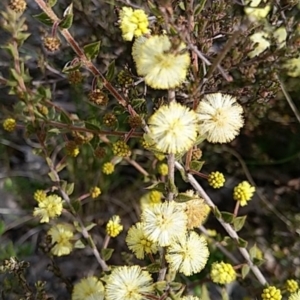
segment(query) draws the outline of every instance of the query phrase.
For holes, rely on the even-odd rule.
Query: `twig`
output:
[[[246,248],[241,247],[237,247],[242,255],[245,259],[251,270],[258,280],[263,286],[267,284],[267,282],[265,278],[257,266],[254,265]],[[213,202],[197,181],[191,174],[187,174],[187,178],[189,182],[198,193],[214,211],[217,208]],[[226,223],[223,219],[216,216],[216,218],[226,231],[230,237],[238,243],[240,238],[236,232],[230,224]],[[175,161],[175,165],[178,170],[183,171],[184,171],[184,169],[180,163],[176,162]]]

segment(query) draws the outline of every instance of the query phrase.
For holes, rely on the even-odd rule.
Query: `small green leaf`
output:
[[[51,171],[51,172],[48,173],[49,178],[50,176],[51,181],[56,182],[57,182],[56,174]]]
[[[158,273],[160,269],[160,267],[161,267],[159,263],[152,263],[151,265],[150,263],[147,267],[148,272],[153,273]]]
[[[83,47],[84,52],[87,58],[87,59],[91,60],[97,57],[100,49],[100,46],[101,42],[99,41],[96,42],[88,44]]]
[[[80,240],[77,240],[74,245],[74,248],[79,249],[83,249],[87,246]]]
[[[56,165],[55,169],[57,173],[58,173],[64,169],[67,165],[67,163],[65,162],[60,162]]]
[[[243,217],[238,217],[234,218],[232,224],[233,222],[233,226],[236,231],[237,232],[242,229],[245,223],[247,216],[241,216]]]
[[[70,72],[78,70],[82,65],[81,61],[79,61],[75,62],[77,63],[71,62],[70,61],[66,63],[62,71],[64,73],[70,73]]]
[[[37,15],[33,15],[33,17],[42,23],[48,26],[52,26],[53,25],[53,21],[52,20],[46,13],[43,12]]]
[[[239,237],[238,242],[239,247],[244,248],[246,248],[248,243],[247,241],[241,238],[240,239]]]
[[[176,291],[181,289],[183,285],[182,283],[178,282],[170,282],[170,286],[172,290],[173,292],[173,290]]]
[[[190,164],[190,169],[193,170],[197,171],[198,173],[201,170],[205,162],[203,161],[199,161],[193,160],[195,161],[191,161]]]
[[[72,122],[68,114],[62,110],[60,112],[60,119],[63,123],[68,124],[72,124]]]
[[[250,270],[250,267],[248,265],[244,265],[242,268],[242,273],[241,271],[242,275],[242,279],[244,279],[248,274]]]
[[[223,220],[227,223],[232,223],[233,219],[234,219],[234,215],[231,213],[225,212],[221,212],[221,216]]]
[[[73,20],[73,4],[71,3],[66,9],[64,12],[63,17],[63,18],[59,24],[59,27],[64,29],[68,29],[72,26]]]
[[[165,192],[166,190],[165,183],[161,182],[157,182],[159,183],[155,183],[151,185],[148,187],[145,188],[148,190],[156,190],[161,192]]]
[[[112,81],[114,77],[115,73],[115,61],[113,61],[109,64],[108,69],[106,76],[107,81]]]
[[[254,244],[254,246],[250,248],[249,252],[251,260],[257,259],[261,260],[262,258],[262,253],[260,249],[255,245],[257,244]]]
[[[73,193],[74,189],[74,183],[69,183],[66,185],[65,192],[68,194],[66,195],[71,195]]]
[[[96,124],[89,122],[85,122],[85,127],[90,130],[100,131],[98,130],[100,130],[100,126],[99,126]]]
[[[71,202],[71,204],[73,208],[75,211],[76,212],[78,212],[81,208],[81,202],[79,200],[75,200]],[[77,229],[80,233],[81,231],[80,229],[80,231]]]
[[[0,221],[0,236],[4,233],[5,229],[5,223],[2,221]]]
[[[17,39],[19,47],[20,46],[24,43],[24,41],[28,39],[28,38],[31,34],[30,33],[18,32],[17,35],[16,39]]]
[[[186,182],[188,182],[188,178],[184,169],[185,168],[180,168],[179,171],[183,180]]]
[[[196,16],[201,13],[205,5],[207,0],[200,0],[199,2],[195,7],[194,17],[195,16]]]
[[[106,248],[107,249],[102,249],[101,252],[101,258],[105,261],[109,260],[111,257],[114,251],[114,249]]]
[[[57,0],[48,0],[46,1],[48,5],[48,6],[53,7],[57,2]]]
[[[202,143],[206,138],[203,136],[198,136],[194,144],[194,145],[198,145]]]
[[[89,231],[97,225],[96,223],[92,223],[88,225],[85,227],[86,230]]]
[[[183,1],[180,1],[179,4],[179,6],[181,10],[185,11],[185,5]]]
[[[13,78],[18,82],[22,80],[22,76],[17,72],[16,71],[15,69],[11,68],[10,71]]]
[[[176,196],[175,201],[175,202],[180,203],[184,203],[193,199],[195,199],[195,196],[190,196],[185,193],[180,193]]]
[[[159,281],[153,284],[154,288],[154,289],[160,292],[164,292],[167,286],[167,282],[165,281]],[[159,272],[159,267],[158,270]],[[149,272],[151,273],[150,270]]]
[[[221,219],[222,217],[221,213],[217,207],[215,206],[216,207],[212,208],[212,211],[214,215],[215,215],[217,219]]]

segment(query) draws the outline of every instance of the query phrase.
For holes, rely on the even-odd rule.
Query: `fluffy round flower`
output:
[[[123,7],[121,11],[120,12],[120,27],[122,31],[122,35],[124,40],[128,41],[132,41],[133,37],[138,37],[151,31],[148,28],[149,24],[147,15],[143,10],[139,9],[134,10],[130,7]]]
[[[273,35],[276,40],[279,49],[285,46],[286,46],[287,32],[285,27],[283,26],[278,28],[274,31]]]
[[[300,290],[296,293],[294,293],[289,296],[288,300],[300,300]]]
[[[52,254],[58,256],[68,255],[72,251],[73,247],[71,240],[73,237],[73,233],[72,226],[68,224],[58,224],[54,226],[48,231],[48,234],[51,238],[52,244],[55,244],[54,245],[51,250]]]
[[[280,290],[273,286],[269,286],[263,290],[263,292],[261,296],[263,300],[281,300],[282,297],[281,292]]]
[[[157,34],[146,39],[138,39],[134,44],[132,52],[133,58],[136,64],[137,72],[140,76],[144,76],[146,84],[155,89],[170,89],[179,86],[185,79],[187,75],[187,71],[190,64],[190,55],[182,50],[186,47],[184,43],[180,44],[178,49],[172,51],[172,44],[168,36],[164,35],[158,36]]]
[[[49,195],[43,200],[38,203],[38,207],[34,208],[34,210],[33,215],[41,218],[40,222],[43,223],[48,223],[50,219],[61,215],[63,207],[62,202],[62,198],[56,195]]]
[[[257,32],[250,36],[250,40],[252,41],[254,49],[248,53],[248,55],[251,59],[252,58],[259,55],[263,52],[270,46],[270,42],[266,39],[268,35],[267,33],[263,32]]]
[[[194,296],[184,296],[184,297],[180,299],[184,300],[202,300],[198,297]]]
[[[211,269],[210,276],[213,282],[219,284],[227,284],[235,280],[236,278],[236,273],[234,269],[231,264],[228,264],[223,262],[217,263],[218,262],[214,263],[213,262]]]
[[[126,239],[126,243],[127,243],[129,249],[135,254],[138,259],[144,259],[145,252],[147,254],[154,254],[157,252],[158,248],[156,243],[148,239],[144,232],[143,225],[141,222],[138,222],[129,229]]]
[[[208,176],[208,181],[209,185],[216,189],[219,188],[223,187],[225,182],[225,178],[223,174],[217,171],[215,172],[211,172]]]
[[[288,279],[290,280],[287,280],[285,286],[286,284],[286,289],[291,293],[295,293],[299,288],[298,282],[292,279]]]
[[[106,226],[106,232],[109,236],[114,237],[115,237],[120,234],[120,233],[123,229],[123,225],[120,224],[120,217],[118,215],[114,215],[109,221]]]
[[[16,126],[16,120],[12,118],[8,118],[4,120],[3,125],[4,130],[9,131],[7,132],[11,132],[15,130]]]
[[[261,0],[247,0],[245,8],[244,7],[245,14],[249,16],[250,20],[254,21],[264,19],[268,14],[271,8],[272,7],[268,4],[263,5],[265,6],[259,7],[258,7],[261,2]],[[265,2],[267,1],[262,1]]]
[[[156,143],[156,148],[160,151],[174,154],[186,151],[190,149],[193,145],[196,140],[197,134],[197,116],[193,111],[186,107],[176,102],[172,102],[168,105],[163,105],[152,115],[148,121],[150,131],[149,135]]]
[[[248,181],[243,181],[234,188],[233,196],[234,200],[239,201],[241,206],[243,206],[247,205],[247,201],[251,200],[252,197],[255,191],[255,187],[251,186]]]
[[[144,226],[143,228],[146,236],[152,241],[156,242],[163,247],[168,246],[177,238],[183,237],[186,232],[187,218],[185,213],[176,203],[172,202],[166,202],[150,207],[146,208],[142,213],[141,219]]]
[[[210,211],[210,207],[206,204],[204,200],[197,195],[193,190],[189,190],[184,193],[180,195],[190,198],[191,199],[187,201],[182,203],[179,202],[178,205],[182,206],[182,208],[185,212],[187,216],[188,219],[187,224],[187,229],[192,229],[198,227],[203,224],[207,217]]]
[[[299,77],[300,75],[300,56],[296,57],[298,58],[294,58],[287,60],[285,64],[284,63],[284,67],[287,71],[287,74],[292,77]]]
[[[200,272],[205,266],[207,262],[209,255],[209,251],[207,245],[206,239],[193,231],[191,231],[184,237],[176,240],[171,243],[167,250],[166,259],[172,269],[181,273],[187,276]]]
[[[218,93],[213,93],[205,96],[203,100],[200,102],[196,110],[198,118],[200,122],[200,128],[199,126],[200,135],[206,136],[208,141],[214,143],[226,143],[232,141],[239,133],[241,127],[243,126],[244,122],[242,115],[243,111],[242,107],[237,103],[235,98],[229,95]]]
[[[89,276],[89,277],[82,279],[79,283],[75,284],[72,294],[72,300],[95,300],[95,299],[99,300],[103,300],[104,298],[104,289],[103,285],[99,279],[93,276]]]
[[[151,294],[154,290],[153,283],[152,279],[150,275],[147,271],[143,271],[140,266],[124,266],[122,267],[118,267],[114,269],[108,279],[106,287],[106,300],[137,300],[148,299],[147,295]]]

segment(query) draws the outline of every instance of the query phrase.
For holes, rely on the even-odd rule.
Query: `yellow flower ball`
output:
[[[226,284],[230,283],[236,279],[236,273],[234,269],[231,264],[229,264],[222,262],[218,263],[216,262],[214,263],[213,263],[210,274],[210,276],[213,282],[219,284]]]
[[[7,132],[11,132],[15,130],[16,126],[16,120],[12,118],[8,118],[4,120],[3,125],[4,130],[9,131]]]
[[[102,172],[107,175],[109,175],[113,173],[115,168],[114,164],[110,162],[106,162],[108,163],[104,163],[104,165],[102,167]]]
[[[299,288],[298,282],[292,279],[290,279],[286,281],[286,289],[291,293],[295,293]]]
[[[211,172],[208,176],[208,181],[209,185],[216,189],[223,187],[225,182],[225,178],[223,174],[217,171],[215,172]]]
[[[281,292],[280,290],[273,286],[269,286],[263,290],[263,292],[261,296],[263,300],[281,300],[282,297]]]
[[[255,191],[255,187],[251,186],[248,181],[243,181],[234,188],[233,196],[234,200],[239,201],[241,206],[243,206],[247,205],[247,202],[250,201]]]

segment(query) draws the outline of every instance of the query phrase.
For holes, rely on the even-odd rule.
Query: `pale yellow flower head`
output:
[[[292,58],[287,61],[284,65],[285,69],[287,70],[287,74],[292,77],[299,77],[300,75],[300,56],[296,57],[298,58]]]
[[[210,211],[210,207],[205,203],[204,199],[200,198],[193,190],[189,190],[184,193],[180,194],[189,198],[191,199],[187,201],[180,203],[177,202],[179,206],[182,206],[182,208],[185,212],[187,216],[188,219],[187,224],[187,229],[189,230],[198,227],[204,223]]]
[[[134,10],[130,7],[123,7],[121,11],[120,12],[120,27],[122,31],[122,35],[124,40],[128,41],[132,41],[133,37],[138,37],[142,35],[150,32],[149,27],[148,29],[149,24],[147,15],[143,10],[139,9]]]
[[[180,299],[182,300],[202,300],[198,297],[194,296],[184,296],[184,297]]]
[[[257,32],[250,36],[250,40],[252,41],[254,49],[248,53],[248,55],[251,59],[252,58],[259,55],[265,51],[269,46],[270,48],[270,42],[267,40],[268,34],[264,32]]]
[[[242,117],[243,110],[240,104],[237,103],[235,98],[229,95],[218,93],[208,94],[204,98],[199,104],[196,110],[197,115],[199,122],[200,120],[199,132],[201,136],[205,136],[209,142],[216,143],[227,143],[231,141],[238,135],[240,130],[244,123],[243,116]]]
[[[73,236],[73,229],[71,225],[67,224],[58,224],[54,226],[49,229],[48,234],[51,238],[52,244],[54,245],[51,250],[52,254],[57,256],[61,256],[70,254],[73,248],[72,240]]]
[[[148,38],[137,39],[134,44],[132,52],[133,58],[136,64],[137,72],[139,76],[144,76],[146,84],[155,89],[170,89],[179,86],[185,79],[187,75],[187,71],[190,64],[190,57],[188,53],[182,51],[186,46],[182,42],[177,50],[172,51],[172,45],[170,39],[165,35],[158,36],[157,34]]]
[[[294,293],[289,296],[288,300],[300,300],[300,289],[299,291]]]
[[[104,287],[102,283],[99,279],[94,276],[90,276],[88,277],[83,279],[75,285],[72,294],[72,300],[95,300],[95,299],[99,300],[103,300],[104,298]]]
[[[114,269],[108,279],[106,287],[106,291],[105,300],[139,300],[150,299],[146,296],[154,292],[153,281],[151,276],[148,271],[143,271],[140,266],[122,266]]]
[[[141,217],[143,225],[143,229],[145,234],[148,238],[150,240],[159,244],[157,245],[164,247],[170,245],[175,239],[183,236],[186,232],[187,220],[187,216],[183,210],[174,202],[164,202],[164,203],[155,205],[155,206],[147,208],[143,211]]]
[[[283,26],[278,28],[274,31],[273,35],[276,40],[277,44],[279,49],[285,46],[286,46],[287,32],[285,27]]]
[[[126,239],[126,244],[127,242],[128,247],[135,255],[138,259],[144,259],[145,254],[155,254],[158,250],[158,244],[150,240],[147,237],[144,232],[143,225],[141,222],[139,222],[132,226],[131,226],[128,232]]]
[[[187,107],[175,102],[172,102],[168,105],[163,105],[150,117],[148,121],[150,132],[149,134],[156,144],[156,147],[159,151],[167,153],[179,153],[187,151],[191,148],[196,140],[197,134],[197,116],[194,111],[191,110]]]
[[[247,0],[245,4],[246,4],[246,7],[244,9],[246,15],[248,15],[249,19],[252,21],[256,21],[264,19],[268,14],[270,12],[271,6],[265,2],[268,2],[264,0]],[[259,6],[261,3],[262,1],[262,5],[260,8]]]
[[[38,207],[35,207],[34,210],[33,215],[41,218],[40,222],[43,223],[48,223],[51,218],[54,218],[60,216],[62,212],[63,207],[62,202],[62,198],[56,195],[49,195],[44,199],[38,202]]]
[[[184,235],[186,236],[175,240],[171,244],[167,249],[166,259],[169,264],[170,268],[183,274],[187,276],[200,272],[205,266],[207,262],[209,255],[209,251],[207,245],[206,239],[193,231],[192,231]]]

